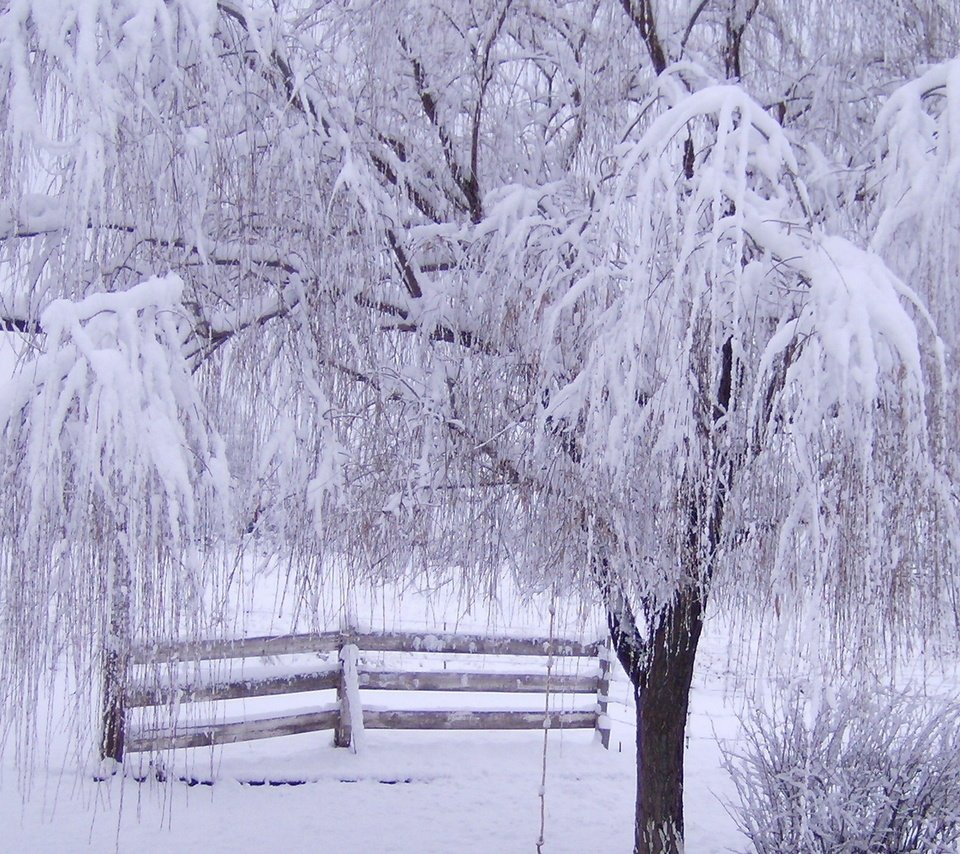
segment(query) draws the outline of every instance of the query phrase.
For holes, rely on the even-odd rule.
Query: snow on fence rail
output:
[[[205,641],[159,644],[133,651],[132,665],[168,667],[174,675],[178,663],[186,663],[338,651],[338,664],[311,668],[308,672],[235,679],[162,684],[132,683],[124,691],[108,690],[108,695],[123,697],[105,712],[102,754],[120,761],[124,753],[222,744],[323,730],[334,730],[336,746],[355,746],[361,729],[437,729],[446,730],[574,728],[596,729],[605,748],[609,742],[609,724],[606,716],[610,661],[603,641],[588,643],[567,639],[490,637],[478,635],[385,632],[343,632],[254,637],[230,641]],[[174,707],[182,703],[230,700],[318,691],[336,689],[337,703],[269,717],[211,721],[126,732],[127,709]],[[594,710],[516,710],[440,709],[404,711],[362,708],[359,689],[386,691],[488,692],[523,694],[595,694],[597,701]],[[357,663],[360,651],[416,653],[426,655],[530,656],[599,659],[597,675],[555,674],[545,668],[539,672],[407,671],[368,668]]]

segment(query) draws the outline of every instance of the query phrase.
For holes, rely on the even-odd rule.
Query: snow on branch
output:
[[[182,351],[184,316],[181,279],[170,275],[150,279],[124,292],[92,294],[78,301],[56,300],[42,313],[43,349],[33,361],[21,364],[13,380],[0,389],[0,467],[7,488],[0,545],[0,702],[18,709],[45,678],[38,662],[69,648],[76,680],[99,683],[93,669],[105,644],[116,653],[133,641],[203,625],[218,584],[216,555],[195,556],[198,543],[209,542],[225,529],[230,485],[222,440],[206,423],[203,406]]]
[[[934,213],[949,200],[952,207],[955,199],[954,191],[960,176],[960,58],[931,68],[924,74],[898,88],[887,101],[876,120],[876,134],[880,147],[877,171],[880,184],[878,212],[873,244],[878,250],[889,244],[898,228],[915,219]]]
[[[203,422],[200,402],[182,354],[182,280],[172,275],[154,278],[121,293],[95,293],[76,302],[57,300],[42,313],[40,324],[47,335],[44,350],[32,364],[25,365],[0,398],[0,419],[8,459],[21,455],[16,468],[27,474],[31,506],[24,533],[29,537],[40,536],[48,524],[81,524],[94,498],[122,524],[130,512],[125,496],[142,494],[148,480],[157,479],[166,509],[165,527],[175,543],[180,541],[198,515],[194,497],[199,483],[205,480],[218,491],[226,484],[219,441]]]
[[[956,202],[960,188],[960,58],[934,66],[893,93],[877,117],[875,128],[877,147],[874,165],[867,175],[873,232],[869,245],[923,298],[946,341],[955,343],[960,326],[960,314],[957,310],[955,281],[960,273],[960,259],[953,236],[960,227],[960,212]]]
[[[660,554],[638,573],[636,596],[672,587],[672,557],[692,547],[702,555],[701,570],[708,578],[716,555],[743,549],[763,585],[796,584],[801,577],[839,602],[883,587],[906,590],[914,566],[932,567],[909,594],[936,580],[952,507],[945,472],[942,408],[946,367],[936,325],[917,291],[903,282],[879,255],[822,230],[814,220],[794,151],[779,124],[739,86],[710,85],[687,95],[665,80],[660,113],[604,167],[591,212],[575,234],[540,215],[539,225],[505,230],[503,246],[521,254],[562,232],[575,253],[594,258],[588,270],[574,261],[538,295],[544,336],[537,340],[548,390],[540,418],[546,449],[569,448],[568,468],[612,521],[619,541],[634,554]],[[560,193],[545,194],[513,217],[518,226],[550,209]],[[700,524],[693,546],[677,518],[724,519],[722,535]],[[894,621],[907,618],[908,596],[898,603],[883,595]],[[639,501],[657,509],[639,523],[630,509]],[[888,546],[894,530],[907,545],[891,551]],[[923,512],[906,509],[922,494]]]
[[[785,384],[802,390],[791,420],[796,424],[801,417],[811,432],[817,431],[825,419],[839,419],[845,431],[855,432],[866,450],[873,445],[873,410],[890,396],[893,384],[898,407],[909,414],[903,426],[917,432],[916,438],[924,442],[926,431],[925,400],[927,392],[919,330],[907,307],[912,306],[930,335],[937,332],[915,293],[902,284],[877,255],[858,248],[840,237],[827,237],[811,244],[804,256],[792,259],[791,265],[803,275],[808,290],[801,299],[798,314],[785,320],[769,341],[760,363],[760,374],[770,371],[787,347],[799,342],[798,350],[790,360]],[[757,417],[759,399],[755,398],[753,419]]]

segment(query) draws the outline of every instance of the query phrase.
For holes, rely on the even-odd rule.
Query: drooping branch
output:
[[[300,87],[293,69],[289,63],[275,47],[269,53],[268,57],[279,75],[286,97],[287,103],[317,122],[326,134],[330,135],[331,127],[326,117],[322,115],[314,101]],[[219,0],[217,7],[222,14],[236,22],[248,35],[252,35],[251,26],[245,13],[234,3],[227,0]]]

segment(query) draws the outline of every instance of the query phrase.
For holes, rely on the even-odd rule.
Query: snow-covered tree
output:
[[[182,282],[175,275],[152,279],[117,293],[92,293],[78,301],[55,299],[40,314],[45,346],[0,393],[0,417],[9,454],[4,458],[6,493],[2,557],[3,635],[8,653],[2,666],[8,702],[34,703],[42,663],[55,672],[64,650],[74,650],[78,681],[90,680],[86,654],[102,646],[104,653],[104,754],[122,755],[122,693],[133,637],[168,637],[183,622],[197,629],[211,594],[215,576],[203,570],[213,562],[196,554],[203,541],[223,525],[229,491],[222,443],[203,420],[201,403],[184,357],[179,320]],[[35,666],[24,675],[19,669],[26,660]]]
[[[851,9],[765,0],[569,0],[452,0],[435,3],[11,0],[0,13],[0,315],[37,353],[4,401],[3,462],[24,484],[4,506],[2,616],[6,667],[32,672],[60,647],[43,631],[21,650],[11,629],[20,610],[48,617],[46,589],[21,583],[95,559],[102,585],[122,563],[148,633],[173,627],[188,608],[176,586],[192,575],[170,556],[244,537],[299,557],[308,587],[334,564],[367,581],[458,566],[469,583],[516,571],[528,585],[561,584],[598,597],[637,698],[637,851],[676,851],[682,842],[682,736],[697,644],[709,599],[786,614],[822,601],[836,631],[925,631],[953,612],[955,506],[950,473],[953,323],[949,287],[957,222],[949,198],[956,179],[957,20],[935,0]],[[144,517],[110,516],[112,528],[149,545],[137,558],[110,556],[116,537],[91,532],[99,506],[74,495],[130,510],[130,495],[143,496]],[[67,639],[83,668],[97,652],[78,639],[112,632],[94,589]],[[232,528],[221,524],[229,484]]]

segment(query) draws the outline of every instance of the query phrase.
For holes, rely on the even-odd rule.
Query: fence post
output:
[[[597,682],[597,722],[596,727],[602,745],[605,749],[609,749],[610,733],[610,726],[607,711],[610,682],[611,652],[608,640],[599,645],[598,652],[600,670]]]
[[[343,643],[339,653],[340,675],[337,691],[339,706],[339,719],[335,734],[335,747],[350,747],[353,752],[357,752],[363,729],[363,716],[359,693],[359,680],[357,668],[358,647],[354,642]]]

